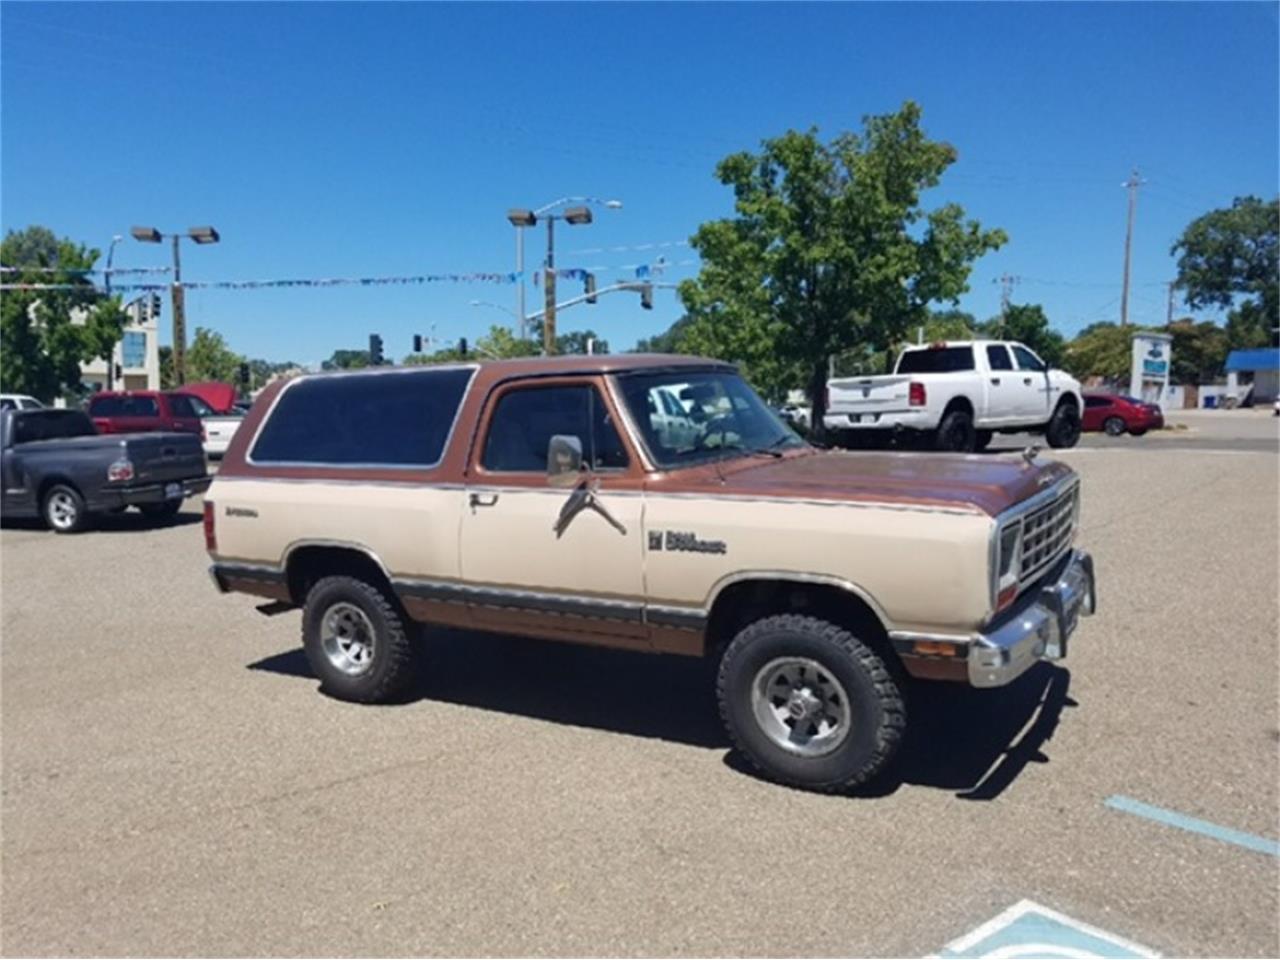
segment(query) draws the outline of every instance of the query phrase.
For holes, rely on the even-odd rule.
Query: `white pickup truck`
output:
[[[1052,369],[1027,347],[1017,342],[976,340],[937,342],[904,349],[891,376],[836,378],[827,383],[827,408],[823,423],[830,437],[849,446],[873,438],[927,439],[939,450],[972,451],[986,447],[994,433],[1043,432],[1050,447],[1073,447],[1079,438],[1083,405],[1080,384],[1066,372]]]

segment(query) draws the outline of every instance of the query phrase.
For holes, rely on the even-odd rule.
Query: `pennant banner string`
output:
[[[415,285],[433,283],[483,283],[514,284],[523,276],[519,273],[465,273],[383,277],[280,279],[216,281],[182,281],[179,285],[185,289],[250,289],[347,286]],[[0,283],[0,290],[85,290],[84,285],[56,283]],[[113,291],[164,291],[176,285],[165,283],[113,284]]]

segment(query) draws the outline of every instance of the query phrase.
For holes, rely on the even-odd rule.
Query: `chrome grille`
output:
[[[1036,580],[1070,547],[1073,540],[1078,511],[1079,484],[1075,483],[1049,502],[1024,516],[1019,583],[1022,588]]]

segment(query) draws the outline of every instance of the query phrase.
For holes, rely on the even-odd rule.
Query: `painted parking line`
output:
[[[1280,842],[1261,836],[1232,829],[1121,795],[1113,795],[1105,800],[1106,806],[1173,827],[1206,836],[1275,857],[1280,857]]]
[[[934,956],[941,958],[991,958],[995,960],[1018,960],[1025,958],[1150,958],[1161,956],[1147,947],[1080,921],[1029,900],[1023,900],[967,934],[950,943]]]

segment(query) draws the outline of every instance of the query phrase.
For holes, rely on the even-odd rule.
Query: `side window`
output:
[[[15,409],[15,402],[9,398],[0,399],[0,410],[8,410]]]
[[[159,417],[159,407],[157,401],[150,397],[127,397],[125,401],[124,415],[140,417]]]
[[[579,437],[583,445],[584,458],[596,470],[622,469],[628,465],[628,460],[620,435],[595,387],[583,385],[521,388],[508,391],[500,398],[489,421],[481,462],[484,469],[497,472],[546,472],[548,446],[552,436],[559,434]]]
[[[1038,358],[1028,349],[1019,345],[1015,345],[1011,348],[1017,361],[1019,370],[1043,372],[1046,368],[1042,361]]]
[[[284,387],[253,446],[251,462],[266,463],[425,468],[438,464],[473,372],[471,368],[429,368],[416,371],[325,375],[299,379]]]
[[[1084,399],[1086,408],[1096,408],[1105,407],[1110,405],[1110,401],[1106,398],[1098,396],[1090,396],[1086,395]]]
[[[194,408],[190,398],[182,395],[170,395],[169,400],[173,416],[184,418],[194,418],[199,416]]]
[[[1004,345],[992,344],[986,347],[987,357],[990,369],[995,370],[1012,370],[1013,368],[1009,355],[1008,350]]]

